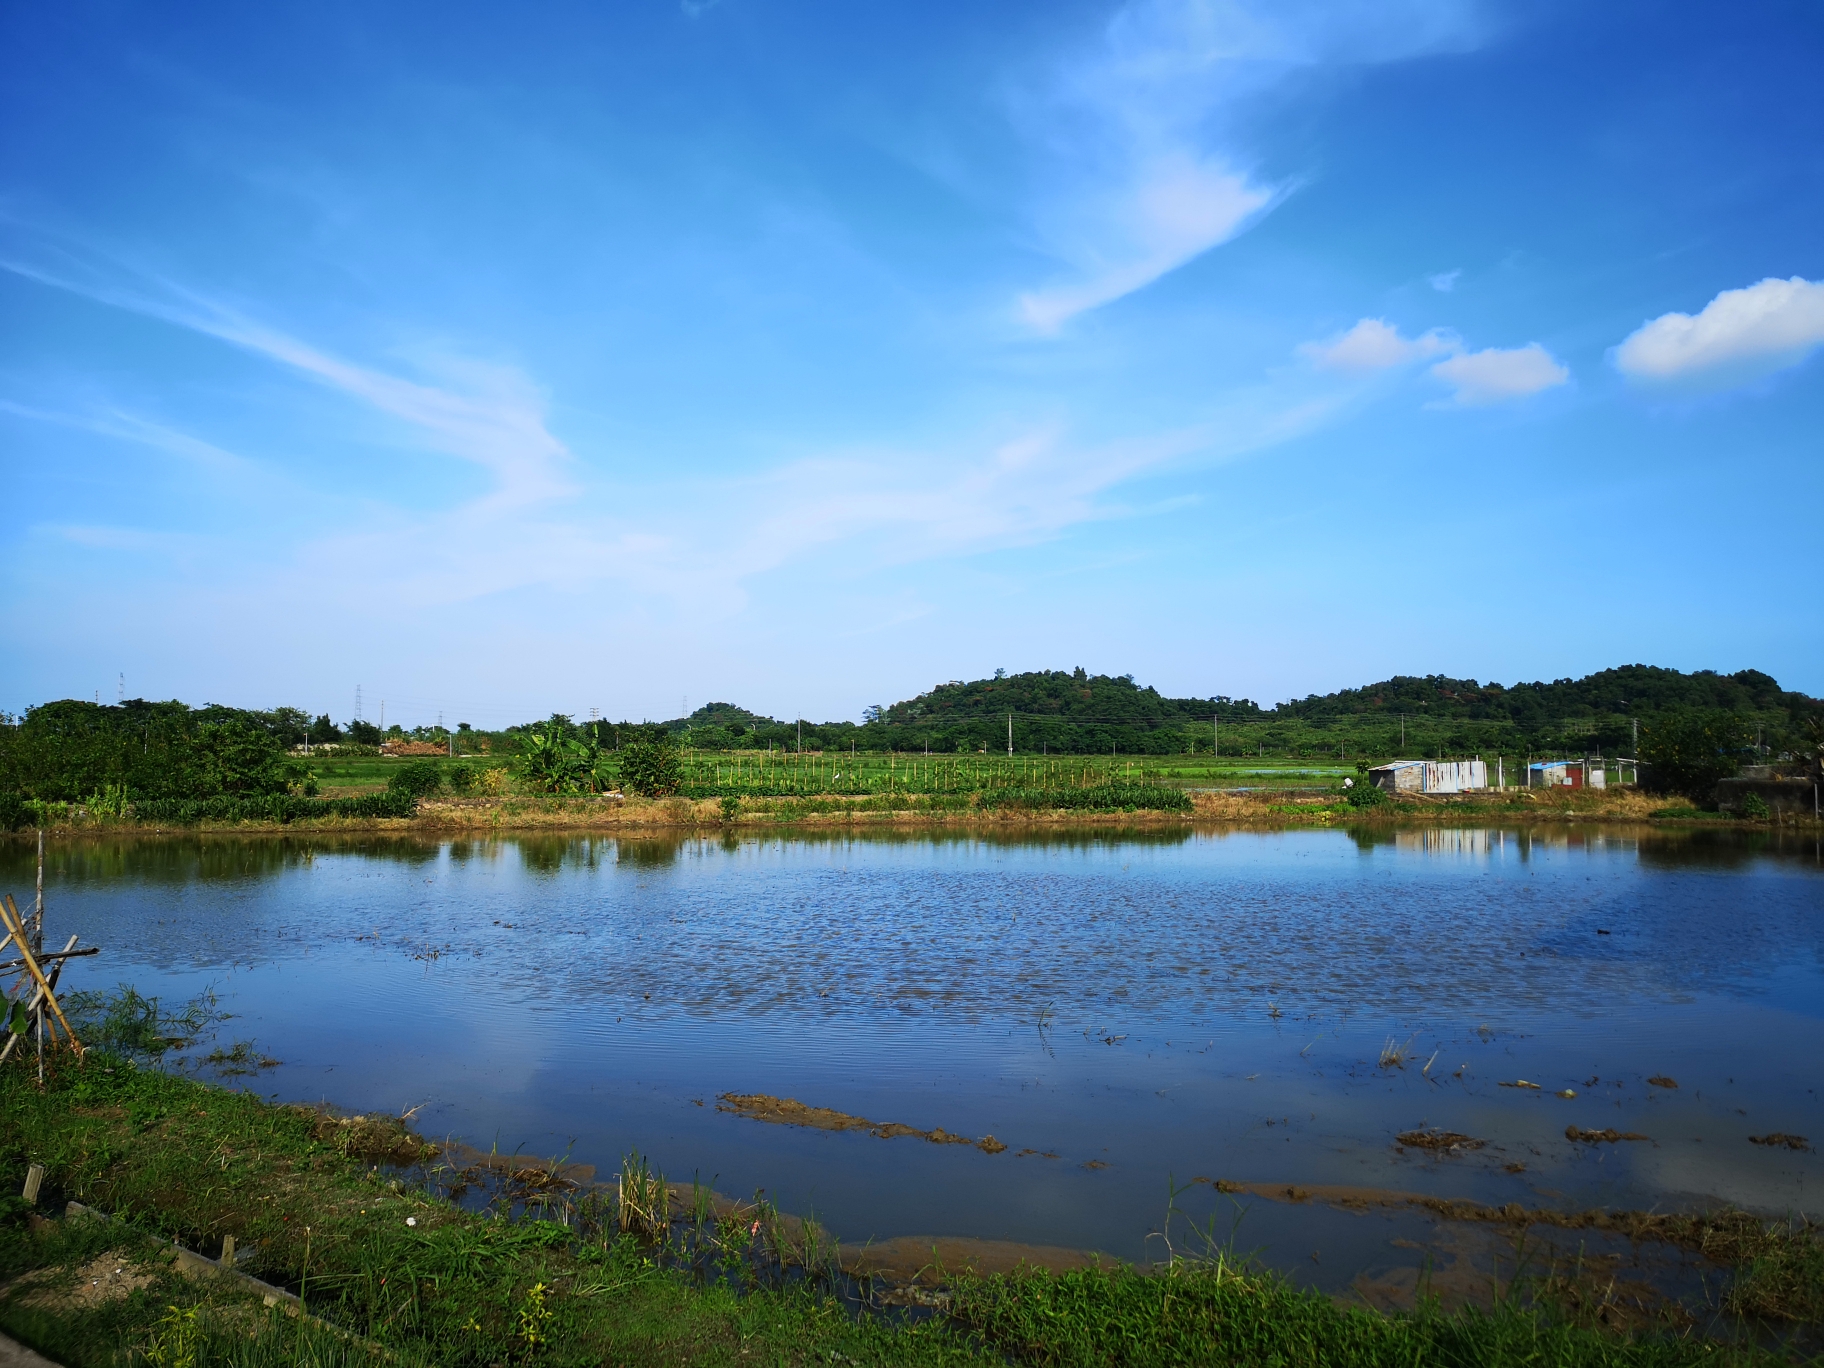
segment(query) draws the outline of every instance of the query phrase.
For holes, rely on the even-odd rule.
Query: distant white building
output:
[[[1409,760],[1392,762],[1370,769],[1370,781],[1388,792],[1455,793],[1488,788],[1487,766],[1482,760],[1448,761]]]

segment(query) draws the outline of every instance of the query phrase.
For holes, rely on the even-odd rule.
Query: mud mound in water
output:
[[[1779,1132],[1774,1132],[1764,1136],[1749,1136],[1749,1142],[1757,1145],[1773,1147],[1782,1147],[1802,1151],[1809,1148],[1807,1137]]]
[[[1397,1143],[1402,1146],[1425,1149],[1439,1152],[1456,1153],[1479,1149],[1486,1145],[1486,1141],[1456,1132],[1434,1128],[1404,1132],[1396,1136]]]
[[[718,1096],[718,1110],[765,1122],[832,1131],[863,1130],[881,1139],[910,1137],[923,1139],[930,1143],[971,1145],[990,1154],[1000,1153],[1007,1147],[990,1134],[977,1140],[939,1128],[924,1130],[901,1123],[882,1123],[832,1109],[810,1106],[793,1099],[761,1094],[750,1095],[726,1093]]]
[[[1650,1137],[1637,1132],[1619,1132],[1611,1128],[1598,1130],[1582,1129],[1574,1125],[1568,1125],[1565,1130],[1566,1139],[1573,1141],[1592,1144],[1601,1143],[1614,1143],[1624,1141],[1650,1141]]]

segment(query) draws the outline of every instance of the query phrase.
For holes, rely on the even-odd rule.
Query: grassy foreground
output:
[[[1689,1336],[1634,1338],[1564,1322],[1510,1302],[1486,1312],[1382,1314],[1297,1290],[1269,1271],[1215,1261],[1182,1262],[1156,1274],[1115,1267],[1059,1275],[1037,1272],[951,1279],[935,1313],[915,1324],[855,1313],[819,1277],[766,1276],[748,1244],[774,1235],[773,1224],[720,1221],[723,1278],[707,1280],[657,1258],[653,1246],[621,1232],[608,1203],[569,1205],[567,1221],[486,1219],[387,1177],[388,1168],[423,1154],[399,1123],[338,1119],[197,1083],[93,1052],[83,1066],[59,1057],[43,1091],[17,1066],[0,1074],[0,1327],[70,1366],[143,1362],[171,1368],[218,1364],[812,1364],[1670,1365],[1781,1362],[1767,1351]],[[213,1256],[230,1234],[245,1253],[240,1270],[301,1294],[313,1319],[289,1318],[228,1277],[182,1278],[172,1267],[171,1241]],[[72,1197],[115,1219],[30,1220],[16,1194],[30,1162],[48,1169],[40,1209],[58,1211]]]

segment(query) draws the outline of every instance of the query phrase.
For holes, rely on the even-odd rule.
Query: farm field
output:
[[[1145,784],[1190,790],[1253,788],[1315,789],[1333,787],[1356,773],[1354,765],[1269,757],[1158,756],[894,755],[808,751],[704,751],[685,748],[678,751],[681,772],[686,790],[812,794],[870,794],[900,790],[912,792],[955,792],[1000,788],[1098,787],[1109,784]],[[407,760],[384,756],[312,757],[307,761],[326,795],[344,796],[381,790]],[[511,769],[510,756],[461,755],[438,765],[464,764],[479,769]]]

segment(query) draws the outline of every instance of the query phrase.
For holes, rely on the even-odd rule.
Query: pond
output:
[[[636,1148],[667,1174],[816,1216],[848,1243],[962,1237],[1157,1259],[1168,1202],[1303,1281],[1331,1289],[1412,1278],[1421,1264],[1458,1257],[1428,1216],[1271,1200],[1287,1184],[1561,1208],[1683,1209],[1721,1201],[1771,1215],[1815,1208],[1824,1128],[1824,863],[1813,839],[1566,828],[1399,830],[1198,830],[846,837],[747,834],[636,841],[589,836],[461,840],[195,837],[53,843],[47,862],[47,941],[78,933],[105,953],[70,965],[67,985],[129,984],[174,1003],[211,988],[232,1016],[220,1033],[282,1063],[222,1080],[284,1099],[414,1115],[426,1135],[612,1170]],[[977,1144],[783,1125],[729,1108],[724,1095],[776,1098]],[[29,891],[34,854],[17,842],[0,853],[0,888]],[[1429,1129],[1463,1136],[1455,1149],[1429,1150],[1397,1138]],[[1222,1197],[1213,1180],[1254,1189]]]

